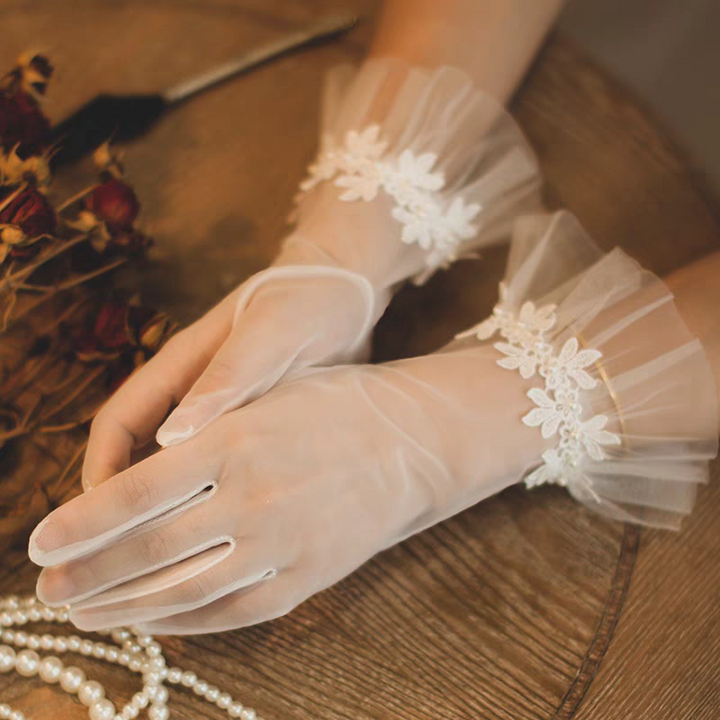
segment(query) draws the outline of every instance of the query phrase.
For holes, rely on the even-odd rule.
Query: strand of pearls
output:
[[[183,686],[210,703],[227,712],[230,717],[242,720],[262,720],[253,709],[245,707],[219,688],[200,678],[194,672],[175,667],[168,668],[160,645],[151,635],[144,635],[132,628],[105,631],[98,634],[110,637],[116,644],[94,641],[74,635],[35,634],[12,628],[36,622],[67,623],[69,619],[68,608],[51,608],[42,604],[34,597],[7,596],[0,599],[0,673],[16,672],[25,677],[37,676],[45,683],[59,685],[65,692],[77,695],[80,701],[88,707],[90,720],[134,720],[146,709],[148,720],[168,720],[170,716],[168,704],[169,694],[165,683]],[[60,654],[69,652],[104,660],[126,667],[131,671],[142,675],[143,687],[122,710],[117,711],[115,705],[105,697],[105,689],[99,682],[88,679],[81,668],[66,664],[56,655],[40,656],[37,651],[45,650]],[[25,715],[4,703],[0,703],[0,720],[26,720]]]

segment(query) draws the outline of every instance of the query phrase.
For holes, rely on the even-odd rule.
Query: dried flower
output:
[[[89,325],[86,330],[75,342],[75,352],[77,357],[84,362],[105,361],[115,361],[111,368],[110,378],[112,386],[116,386],[160,348],[174,328],[169,316],[141,306],[135,301],[128,303],[109,301],[102,304],[95,318]]]
[[[33,186],[40,187],[48,185],[51,179],[51,174],[46,155],[33,155],[24,159],[17,154],[17,145],[7,154],[0,152],[0,184],[14,186],[24,183]]]
[[[0,212],[0,224],[6,224],[18,226],[31,239],[43,235],[53,234],[57,226],[57,220],[54,210],[43,194],[34,187],[30,187],[16,195]]]
[[[2,264],[10,253],[23,245],[29,239],[19,226],[8,224],[0,225],[0,264]]]
[[[50,129],[48,120],[36,102],[32,97],[19,90],[14,91],[0,90],[0,145],[6,152],[10,152],[13,148],[17,148],[18,154],[25,158],[35,154],[40,154],[44,149],[48,140]]]
[[[110,234],[114,234],[131,230],[140,210],[140,204],[132,188],[122,181],[116,178],[112,178],[95,187],[86,202],[86,208],[95,214],[99,220],[105,224]]]
[[[124,173],[124,168],[121,162],[121,154],[106,142],[97,148],[93,155],[93,160],[96,167],[102,176],[106,175],[110,177],[121,178]]]
[[[12,73],[17,79],[17,83],[24,92],[39,102],[43,99],[46,91],[47,85],[54,71],[53,67],[46,56],[32,52],[27,52],[20,55],[17,60],[16,67]]]

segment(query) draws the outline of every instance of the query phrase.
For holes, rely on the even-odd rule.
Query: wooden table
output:
[[[193,669],[272,720],[324,717],[336,720],[473,718],[505,720],[707,720],[720,717],[720,527],[720,487],[717,482],[702,490],[696,511],[681,534],[639,530],[592,517],[561,491],[512,489],[382,554],[345,581],[275,622],[222,635],[167,639],[169,661]],[[128,172],[144,202],[144,223],[167,257],[123,281],[143,288],[144,298],[186,321],[196,317],[238,282],[268,264],[286,230],[284,219],[297,183],[315,148],[317,102],[324,69],[337,61],[360,59],[371,30],[362,26],[345,40],[284,59],[222,88],[174,113],[127,153]],[[657,273],[664,273],[719,246],[719,208],[702,177],[636,101],[560,38],[551,38],[513,106],[541,159],[551,204],[570,207],[605,248],[619,244]],[[49,46],[59,67],[47,110],[57,118],[100,90],[151,91],[272,37],[325,9],[353,6],[373,17],[373,2],[204,0],[97,2],[7,2],[0,10],[3,34],[0,58],[4,67],[26,46]],[[430,350],[489,311],[506,253],[495,249],[482,262],[462,263],[420,289],[403,290],[378,331],[377,356],[382,359]],[[0,696],[38,719],[68,720],[87,717],[85,708],[55,689],[12,676],[0,678]],[[36,575],[21,547],[0,559],[1,591],[30,591]],[[126,673],[83,658],[77,662],[107,684],[111,698],[126,701],[138,688]],[[173,718],[223,717],[186,692],[172,692]],[[60,180],[69,188],[81,183],[79,169]]]

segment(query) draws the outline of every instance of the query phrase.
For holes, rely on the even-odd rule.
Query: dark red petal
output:
[[[28,188],[12,200],[0,213],[0,223],[18,225],[26,235],[31,238],[46,234],[54,234],[57,224],[55,212],[43,194],[34,188]]]
[[[140,210],[140,205],[133,189],[120,180],[113,178],[95,187],[86,202],[86,207],[105,223],[110,233],[117,233],[130,230]]]
[[[50,130],[50,123],[35,101],[27,94],[18,90],[12,92],[5,90],[0,92],[0,144],[5,151],[9,152],[19,144],[18,153],[23,158],[42,153],[48,141]]]

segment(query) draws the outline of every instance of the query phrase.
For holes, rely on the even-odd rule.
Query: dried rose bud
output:
[[[17,60],[16,69],[20,77],[20,84],[23,90],[30,95],[40,99],[45,95],[48,82],[54,72],[54,68],[49,61],[44,55],[31,52],[28,52],[21,55]]]
[[[103,180],[108,179],[111,177],[120,178],[124,173],[124,169],[121,160],[121,154],[107,142],[97,148],[93,155],[93,160],[96,167],[101,174]]]
[[[117,350],[127,346],[134,345],[133,333],[129,323],[130,308],[127,304],[118,302],[106,302],[101,307],[96,318],[93,330],[93,334],[100,347],[107,350]]]
[[[8,154],[0,152],[0,176],[3,184],[13,186],[23,183],[39,187],[49,185],[51,178],[51,173],[46,156],[31,156],[26,159],[21,158],[17,153],[17,148],[13,148]]]
[[[113,178],[95,187],[86,201],[86,208],[95,214],[106,225],[109,232],[113,234],[131,230],[134,222],[140,212],[140,205],[134,191],[125,183],[115,178]]]
[[[34,99],[22,90],[2,89],[0,93],[0,144],[6,153],[17,147],[17,154],[24,158],[42,153],[48,141],[50,130],[50,123]]]
[[[31,186],[20,193],[9,202],[0,212],[0,224],[11,224],[19,227],[30,239],[45,234],[51,235],[55,232],[57,225],[57,219],[53,209],[43,194]]]

